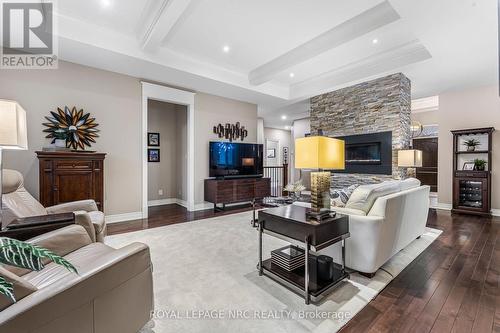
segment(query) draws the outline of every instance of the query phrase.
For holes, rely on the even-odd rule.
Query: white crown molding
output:
[[[439,96],[433,96],[429,97],[412,100],[412,113],[420,113],[425,112],[438,111],[439,109]]]
[[[387,0],[378,5],[369,9],[305,43],[297,47],[261,66],[251,71],[248,76],[250,84],[257,85],[270,81],[277,74],[293,66],[304,62],[317,56],[322,53],[346,43],[388,24],[400,19],[399,15],[390,4]]]
[[[426,47],[418,40],[413,41],[403,44],[389,50],[383,51],[375,55],[351,63],[321,75],[317,77],[306,80],[291,86],[290,95],[291,98],[301,98],[308,97],[336,90],[346,86],[362,82],[396,72],[399,68],[432,58]]]
[[[109,224],[122,222],[134,220],[138,220],[142,219],[142,212],[133,212],[129,213],[125,213],[121,214],[109,215],[105,216],[105,222]]]

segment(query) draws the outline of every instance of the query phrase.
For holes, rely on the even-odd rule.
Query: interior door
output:
[[[438,190],[437,174],[438,170],[438,138],[418,138],[413,140],[413,145],[414,149],[421,150],[423,153],[423,162],[421,168],[417,168],[416,174],[416,178],[420,180],[423,185],[429,185],[431,188],[431,192],[437,192]]]

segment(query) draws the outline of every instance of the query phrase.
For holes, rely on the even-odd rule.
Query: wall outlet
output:
[[[163,196],[163,192],[164,194],[163,189],[159,189],[158,191],[158,195]]]

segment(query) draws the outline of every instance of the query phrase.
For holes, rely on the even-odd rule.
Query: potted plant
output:
[[[45,266],[41,259],[46,259],[64,267],[70,271],[78,274],[77,269],[69,262],[65,259],[57,255],[53,252],[41,247],[28,243],[5,237],[0,237],[0,264],[4,264],[26,269],[37,271],[42,270]],[[9,299],[15,303],[14,287],[12,283],[0,275],[0,294]]]
[[[479,141],[475,139],[469,139],[465,141],[464,140],[463,146],[464,144],[467,148],[467,151],[475,151],[476,147],[480,145],[481,144],[480,141]]]
[[[54,143],[56,147],[65,148],[66,148],[67,132],[65,129],[56,129],[58,130],[54,131],[54,139],[53,143]]]
[[[286,185],[285,190],[286,191],[290,194],[292,194],[293,198],[296,200],[300,199],[301,195],[301,192],[305,190],[306,189],[304,185],[302,184],[300,180],[296,182]]]
[[[480,171],[485,171],[485,167],[487,163],[488,162],[482,159],[476,159],[474,160],[475,170]]]

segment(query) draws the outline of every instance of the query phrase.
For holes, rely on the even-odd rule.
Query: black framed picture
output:
[[[471,171],[475,170],[475,163],[473,162],[465,162],[463,166],[463,169],[461,170],[467,171]]]
[[[274,158],[276,157],[276,153],[275,149],[267,149],[266,157],[269,158]]]
[[[148,146],[160,146],[160,133],[148,133]]]
[[[160,150],[155,148],[152,148],[148,149],[148,162],[160,162]]]

